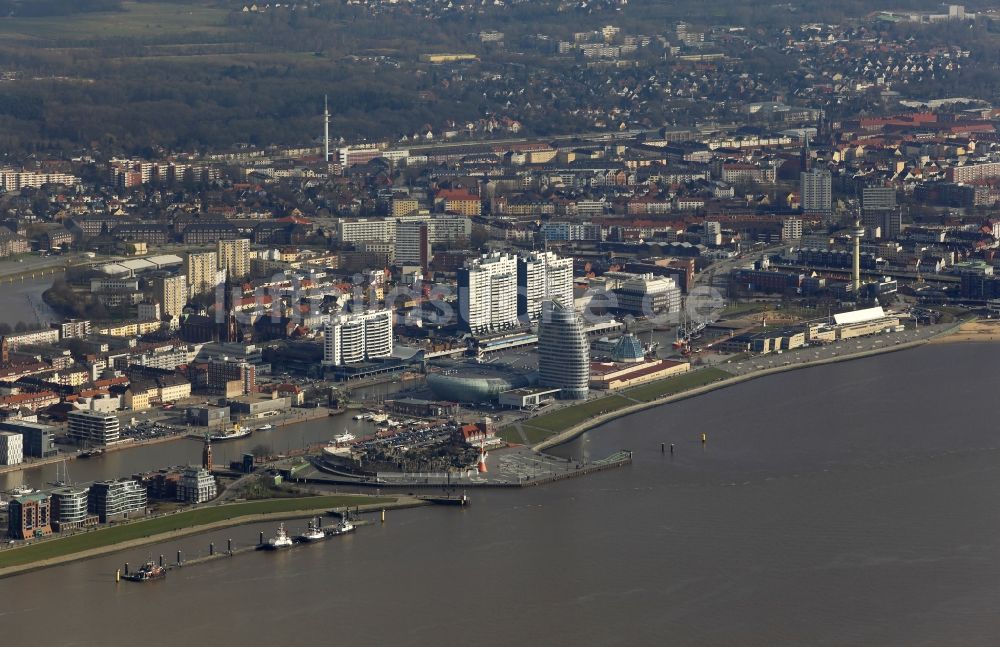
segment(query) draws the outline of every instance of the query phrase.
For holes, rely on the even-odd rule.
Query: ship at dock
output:
[[[355,526],[349,518],[345,514],[341,519],[337,525],[329,531],[328,535],[339,535],[346,534],[354,530]]]
[[[327,538],[327,534],[322,527],[320,519],[317,517],[310,521],[306,531],[297,537],[297,540],[306,543],[320,541]]]
[[[209,440],[213,442],[222,442],[234,440],[251,436],[253,429],[249,427],[243,427],[238,422],[233,425],[232,431],[226,432],[221,432],[208,436]]]
[[[125,580],[137,582],[143,582],[165,578],[167,572],[164,567],[154,563],[153,561],[149,561],[138,570],[130,573],[126,567],[126,573],[122,576]]]
[[[287,533],[283,523],[279,524],[277,533],[265,543],[261,547],[267,550],[278,550],[291,547],[294,543]]]

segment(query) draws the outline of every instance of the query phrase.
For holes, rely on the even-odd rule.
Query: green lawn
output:
[[[535,428],[527,425],[523,425],[523,430],[529,444],[534,445],[552,436],[554,432],[548,430]]]
[[[706,367],[692,372],[625,390],[621,394],[611,395],[569,406],[526,420],[521,425],[529,443],[534,444],[596,416],[622,409],[640,402],[648,402],[664,396],[671,395],[715,382],[722,378],[731,377],[726,371],[712,367]],[[509,441],[518,443],[523,442],[516,430],[512,426],[501,432],[502,436]]]
[[[722,378],[731,377],[726,371],[713,367],[706,367],[674,377],[646,384],[625,390],[623,394],[631,398],[645,402],[709,384]]]
[[[572,405],[565,408],[530,419],[526,424],[537,428],[555,433],[566,429],[597,415],[619,409],[634,403],[618,395],[613,395]]]
[[[517,429],[514,425],[509,425],[500,429],[499,436],[505,441],[512,444],[523,444],[524,441]]]
[[[267,500],[202,508],[167,516],[102,529],[62,538],[52,539],[21,548],[0,551],[0,568],[20,565],[116,544],[148,536],[251,515],[387,503],[397,501],[391,497],[375,497],[360,495],[339,495]]]

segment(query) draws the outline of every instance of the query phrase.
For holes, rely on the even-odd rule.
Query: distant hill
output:
[[[0,0],[0,15],[31,17],[45,17],[104,11],[117,11],[122,10],[122,0]]]

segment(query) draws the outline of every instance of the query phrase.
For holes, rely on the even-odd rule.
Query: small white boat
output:
[[[363,419],[365,417],[361,414],[357,414],[353,416],[353,420],[358,421]]]
[[[340,521],[334,528],[330,534],[337,535],[345,534],[354,530],[355,528],[354,524],[347,518],[343,517]]]
[[[320,525],[319,518],[310,521],[307,530],[299,536],[299,539],[306,542],[320,541],[326,538],[326,534]]]
[[[334,437],[334,441],[339,444],[342,443],[348,443],[355,440],[355,436],[349,432],[345,432]]]
[[[283,523],[281,523],[275,536],[269,539],[265,545],[265,547],[271,550],[275,550],[290,547],[293,545],[293,540],[288,536]]]
[[[273,429],[273,425],[269,424],[265,424],[258,428],[258,431],[265,431]]]

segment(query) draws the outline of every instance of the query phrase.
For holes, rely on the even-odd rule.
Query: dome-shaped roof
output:
[[[613,362],[638,362],[643,361],[645,355],[643,347],[640,341],[633,334],[626,334],[619,339],[612,350],[611,358]]]

